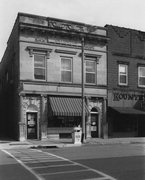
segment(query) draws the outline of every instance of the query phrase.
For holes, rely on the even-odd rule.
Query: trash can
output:
[[[82,133],[82,129],[79,127],[74,127],[72,134],[72,139],[74,144],[81,144]]]

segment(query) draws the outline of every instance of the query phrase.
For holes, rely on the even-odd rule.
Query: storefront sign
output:
[[[145,94],[140,95],[129,93],[113,93],[113,101],[128,100],[132,100],[139,101],[137,100],[145,101]]]

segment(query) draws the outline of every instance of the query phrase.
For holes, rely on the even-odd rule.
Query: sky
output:
[[[99,26],[103,26],[103,27],[107,24],[118,26],[145,31],[145,0],[0,0],[0,58],[0,62],[1,60],[7,45],[7,41],[9,37],[16,18],[19,11],[20,12],[32,14],[63,19],[81,22],[88,24]]]

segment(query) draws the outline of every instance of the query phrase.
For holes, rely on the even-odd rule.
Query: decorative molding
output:
[[[137,67],[141,67],[139,66],[144,67],[145,67],[145,64],[143,63],[137,63]]]
[[[130,54],[125,53],[113,52],[112,51],[112,55],[125,57],[131,57]]]
[[[130,30],[125,28],[115,27],[117,26],[111,26],[112,28],[120,38],[124,38],[125,37],[129,34],[130,34]]]
[[[101,32],[101,30],[104,31],[105,31],[105,29],[95,26],[87,25],[80,23],[76,23],[72,22],[74,23],[67,21],[62,21],[54,19],[48,19],[48,27],[53,29],[57,29],[61,30],[70,31],[82,33],[98,34],[98,28]]]
[[[52,49],[44,48],[37,47],[27,46],[27,48],[26,48],[29,52],[30,57],[32,57],[34,52],[44,52],[46,54],[46,58],[49,59],[50,57],[50,52],[52,52]]]
[[[117,64],[122,64],[129,65],[130,62],[126,61],[117,61]]]
[[[84,53],[84,56],[87,57],[93,58],[100,59],[102,55],[92,54],[88,53]]]
[[[78,53],[76,51],[64,50],[60,49],[56,49],[55,51],[56,53],[60,53],[69,54],[76,55]]]
[[[137,31],[135,34],[138,38],[140,41],[145,41],[145,32]]]
[[[129,54],[124,53],[112,52],[112,55],[124,57],[131,58],[133,58],[145,60],[145,56],[137,55],[132,56]]]
[[[102,55],[92,54],[88,53],[84,53],[85,58],[91,58],[95,60],[96,60],[97,63],[99,63],[99,59],[100,59]],[[80,53],[80,56],[82,56],[82,53]]]

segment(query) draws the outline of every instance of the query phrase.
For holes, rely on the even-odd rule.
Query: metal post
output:
[[[84,37],[82,37],[82,142],[85,142],[85,129],[86,131],[85,126],[85,108],[84,93]]]

